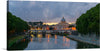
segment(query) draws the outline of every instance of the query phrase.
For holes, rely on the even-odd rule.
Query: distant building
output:
[[[69,30],[70,28],[71,30],[76,31],[76,24],[70,24],[69,26]]]
[[[58,30],[68,30],[68,27],[69,25],[66,21],[64,17],[60,20],[62,21],[56,25],[55,24],[55,29]]]
[[[42,30],[49,30],[49,25],[43,25],[42,28]]]
[[[42,30],[43,22],[39,21],[41,22],[28,22],[29,25],[31,25],[31,30]]]
[[[68,24],[65,19],[64,16],[59,23],[55,25],[47,25],[42,23],[44,22],[39,21],[41,22],[29,22],[27,23],[32,26],[30,26],[31,28],[31,30],[71,30],[76,31],[76,25],[74,24]]]

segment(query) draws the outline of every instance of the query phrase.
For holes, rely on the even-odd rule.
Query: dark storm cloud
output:
[[[88,10],[96,5],[98,3],[84,3],[78,2],[80,3],[76,2],[78,3],[74,2],[46,2],[42,1],[42,2],[28,1],[9,1],[9,11],[15,15],[23,19],[23,20],[30,21],[36,21],[51,22],[59,22],[62,17],[65,17],[66,21],[69,22],[75,22],[78,17],[82,14],[86,12]]]

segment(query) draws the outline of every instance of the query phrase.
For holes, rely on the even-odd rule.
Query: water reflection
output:
[[[57,39],[57,35],[55,35],[55,39]]]
[[[47,34],[48,44],[50,40],[49,41],[50,35],[51,34]]]
[[[42,34],[38,34],[39,43],[40,41],[41,43],[41,38],[43,37]]]
[[[55,44],[57,44],[57,35],[55,35]]]
[[[42,34],[38,34],[37,38],[38,36],[38,38],[42,38]]]
[[[70,45],[70,39],[65,37],[64,35],[63,37],[63,46],[65,46],[69,47]],[[65,42],[65,40],[66,40],[66,41]]]
[[[66,38],[66,45],[65,46],[69,47],[70,45],[70,39],[68,38]]]
[[[60,36],[55,34],[56,35],[51,36],[51,34],[45,34],[45,36],[44,38],[42,34],[37,34],[37,35],[35,38],[34,35],[30,35],[32,36],[34,36],[28,39],[29,40],[25,39],[24,39],[20,42],[13,45],[10,49],[15,49],[15,50],[19,49],[23,50],[21,49],[28,50],[32,50],[37,49],[35,50],[40,49],[70,49],[83,48],[91,48],[95,47],[96,49],[97,46],[92,45],[80,42],[72,40],[64,36]]]
[[[32,41],[30,42],[33,42],[33,38],[29,39]]]
[[[63,42],[65,42],[65,36],[63,36]]]

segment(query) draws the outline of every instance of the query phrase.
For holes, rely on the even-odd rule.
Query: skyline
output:
[[[39,1],[9,1],[9,11],[18,17],[19,17],[24,20],[28,22],[30,21],[33,22],[37,22],[41,21],[45,23],[59,23],[63,16],[65,18],[66,22],[71,23],[75,23],[76,19],[88,10],[93,7],[96,6],[97,3],[93,3],[79,2],[53,2]]]

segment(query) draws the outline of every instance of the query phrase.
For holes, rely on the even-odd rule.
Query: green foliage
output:
[[[71,27],[76,27],[73,25],[69,25],[69,29]]]
[[[91,33],[96,32],[94,33],[99,34],[100,32],[99,30],[100,26],[99,28],[100,24],[99,22],[100,16],[98,15],[100,15],[99,11],[100,7],[99,9],[100,6],[100,3],[98,4],[94,7],[89,10],[84,14],[83,14],[77,19],[76,23],[76,27],[79,32],[84,34],[89,33]]]
[[[14,37],[9,39],[8,43],[8,47],[10,47],[16,42],[19,40],[24,38],[26,36],[22,35],[19,35],[21,36]]]
[[[12,31],[17,32],[23,32],[24,30],[28,30],[29,28],[28,24],[26,23],[28,22],[26,22],[18,17],[17,18],[14,14],[13,16],[10,12],[7,12],[7,31],[10,32]]]

